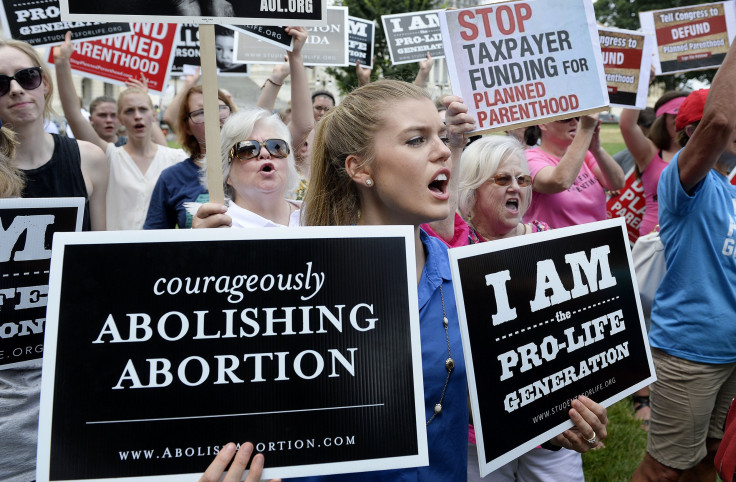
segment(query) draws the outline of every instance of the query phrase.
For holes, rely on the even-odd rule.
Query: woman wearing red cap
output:
[[[736,74],[736,49],[733,43],[709,91],[695,91],[680,106],[676,120],[679,141],[684,146],[662,172],[658,186],[660,235],[665,248],[667,271],[657,291],[653,306],[649,336],[657,378],[652,386],[651,405],[651,421],[646,455],[632,478],[635,482],[653,480],[715,480],[714,456],[723,437],[723,427],[729,405],[736,392],[736,240],[736,188],[726,178],[736,159],[736,84],[732,80]]]

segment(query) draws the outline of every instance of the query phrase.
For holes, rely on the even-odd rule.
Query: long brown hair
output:
[[[304,200],[304,224],[318,226],[355,224],[359,219],[360,204],[358,192],[353,181],[345,170],[345,161],[350,154],[358,156],[368,165],[374,160],[374,136],[381,127],[385,118],[390,115],[397,101],[412,99],[432,99],[425,90],[410,83],[394,80],[380,80],[356,89],[346,96],[341,103],[329,110],[317,125],[313,146],[310,185]]]

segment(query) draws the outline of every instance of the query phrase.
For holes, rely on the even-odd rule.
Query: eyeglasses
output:
[[[511,185],[513,179],[515,179],[519,187],[526,187],[532,185],[532,177],[529,175],[523,175],[513,176],[509,174],[498,174],[494,176],[491,176],[489,180],[491,180],[496,184],[503,187]]]
[[[568,123],[573,120],[574,120],[577,122],[579,122],[580,117],[578,116],[574,117],[573,117],[565,119],[555,121],[555,122],[564,123]]]
[[[33,67],[19,70],[12,76],[0,75],[0,96],[3,96],[9,92],[11,80],[15,80],[24,90],[32,90],[38,88],[42,82],[42,71],[41,67]]]
[[[280,158],[284,158],[288,156],[290,152],[289,144],[285,140],[279,139],[267,139],[263,144],[254,140],[248,140],[240,142],[231,148],[230,155],[230,161],[235,157],[241,160],[248,160],[254,158],[259,155],[262,147],[265,146],[270,155]]]
[[[191,120],[193,124],[201,124],[205,122],[204,113],[204,109],[201,109],[190,112],[186,117]],[[229,117],[230,113],[230,107],[224,104],[219,106],[219,117],[221,120]]]

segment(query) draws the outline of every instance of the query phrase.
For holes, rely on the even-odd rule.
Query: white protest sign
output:
[[[521,127],[603,110],[608,107],[608,96],[593,8],[589,0],[529,0],[440,12],[442,34],[453,93],[463,98],[477,123],[477,132],[491,132],[512,126]]]

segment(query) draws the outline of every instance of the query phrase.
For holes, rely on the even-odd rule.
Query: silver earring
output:
[[[372,179],[369,178],[368,180],[367,178],[365,182],[366,186],[370,187],[374,184],[373,183]]]

